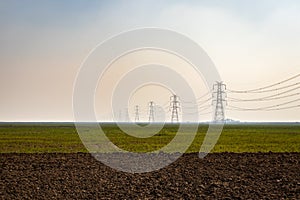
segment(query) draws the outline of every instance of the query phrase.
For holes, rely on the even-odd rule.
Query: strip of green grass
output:
[[[0,153],[7,153],[11,152],[26,153],[61,152],[67,153],[76,152],[87,152],[80,139],[73,124],[3,124],[0,127]],[[214,152],[300,152],[300,125],[226,125],[213,151]],[[107,135],[113,143],[122,148],[129,151],[140,152],[147,152],[157,150],[169,143],[175,135],[178,127],[169,125],[162,129],[159,133],[152,137],[144,139],[132,137],[125,134],[114,124],[105,124],[104,129]],[[207,125],[200,125],[194,141],[187,152],[198,152],[208,127]],[[186,134],[192,134],[187,132]]]

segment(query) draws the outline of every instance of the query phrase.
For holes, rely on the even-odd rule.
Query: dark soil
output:
[[[141,174],[133,174],[116,171],[95,160],[90,154],[83,154],[0,154],[0,198],[5,199],[300,199],[300,153],[244,153],[240,154],[228,153],[210,154],[203,159],[199,159],[197,154],[186,154],[174,163],[158,171]]]

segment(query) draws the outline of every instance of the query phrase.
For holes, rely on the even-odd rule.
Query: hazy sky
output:
[[[96,45],[110,36],[126,30],[142,27],[156,27],[172,29],[188,36],[199,44],[209,55],[217,67],[222,79],[230,89],[250,89],[260,87],[280,81],[300,73],[300,1],[296,0],[233,0],[181,1],[177,0],[153,1],[138,0],[124,1],[86,1],[82,0],[66,1],[43,0],[39,1],[29,0],[0,0],[0,121],[73,121],[72,102],[73,84],[81,63],[87,55]],[[284,111],[252,112],[228,111],[226,117],[246,121],[300,121],[299,108]],[[235,103],[234,105],[244,107],[256,107],[277,104],[299,98],[299,95],[286,100],[276,101],[265,104],[243,104]],[[239,94],[231,97],[245,98]],[[151,95],[155,89],[148,88]],[[211,119],[210,115],[202,119]],[[299,82],[299,78],[293,82]],[[290,105],[295,105],[299,102]]]

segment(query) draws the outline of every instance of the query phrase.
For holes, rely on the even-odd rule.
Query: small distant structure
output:
[[[173,94],[170,98],[170,102],[171,118],[171,122],[174,123],[178,123],[179,121],[178,112],[179,114],[180,104],[179,97],[177,95]]]
[[[154,105],[155,105],[153,101],[150,101],[149,104],[149,122],[154,122]]]
[[[227,118],[229,119],[225,119],[224,122],[226,124],[239,124],[242,123],[238,120],[235,120],[231,119]]]
[[[139,122],[140,118],[139,120],[139,107],[137,104],[135,107],[135,122]]]

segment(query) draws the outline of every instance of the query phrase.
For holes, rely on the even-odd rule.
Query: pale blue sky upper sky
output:
[[[92,48],[111,35],[134,28],[151,26],[172,29],[188,36],[204,48],[215,63],[223,79],[231,88],[242,89],[253,88],[269,84],[286,78],[300,72],[300,61],[299,57],[300,47],[300,1],[296,0],[239,0],[181,1],[177,0],[153,1],[147,0],[117,1],[89,1],[77,0],[71,1],[35,0],[0,0],[0,89],[1,93],[0,104],[0,121],[31,121],[72,120],[72,90],[75,77],[81,63]],[[228,117],[243,120],[271,120],[278,121],[283,120],[300,121],[297,110],[277,112],[273,114],[250,113],[230,113]]]

